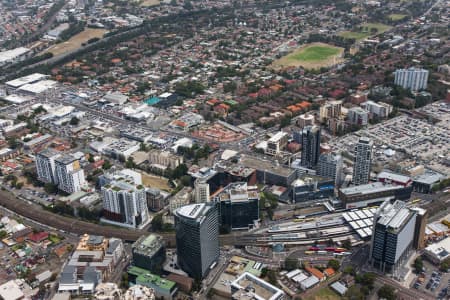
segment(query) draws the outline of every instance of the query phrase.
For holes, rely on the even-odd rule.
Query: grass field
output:
[[[159,0],[142,0],[140,4],[140,6],[147,7],[155,6],[160,4],[161,1]]]
[[[291,53],[273,62],[273,68],[294,67],[303,67],[309,69],[313,69],[332,66],[342,60],[341,57],[344,50],[345,49],[321,43],[314,43],[305,45],[295,50]]]
[[[344,31],[339,34],[341,36],[347,38],[352,38],[358,41],[362,40],[373,35],[379,34],[384,32],[390,29],[392,27],[391,26],[380,23],[364,23],[357,27],[361,27],[363,29],[360,31]],[[374,34],[371,32],[372,28],[376,28],[377,32]]]
[[[84,43],[88,41],[89,39],[97,37],[97,38],[101,38],[108,31],[104,29],[90,28],[86,28],[85,30],[72,37],[68,40],[64,42],[57,44],[45,51],[50,52],[55,56],[61,55],[61,54],[72,51],[80,47]]]
[[[60,243],[61,239],[57,236],[53,235],[49,235],[48,239],[54,244],[56,244]]]
[[[169,180],[165,178],[152,175],[142,172],[142,182],[144,186],[149,187],[153,187],[162,190],[169,191],[169,192],[173,189],[169,186],[168,181]]]
[[[306,297],[301,299],[310,300],[338,300],[342,299],[339,295],[334,292],[328,287],[325,287],[318,290],[313,294]]]
[[[394,21],[398,21],[403,19],[407,17],[409,15],[403,14],[391,14],[388,16],[390,20]]]

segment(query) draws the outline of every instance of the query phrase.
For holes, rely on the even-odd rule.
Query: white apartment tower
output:
[[[319,114],[320,122],[324,122],[327,120],[334,118],[339,118],[341,114],[342,102],[343,101],[337,100],[332,100],[334,101],[329,101],[324,104],[320,108]]]
[[[267,147],[265,152],[266,154],[274,156],[279,154],[286,146],[288,142],[288,136],[286,132],[285,132],[279,131],[281,132],[278,132],[269,139],[267,143]]]
[[[373,143],[370,139],[365,137],[361,137],[355,147],[355,153],[354,151],[355,158],[353,170],[353,183],[356,185],[366,184],[369,182],[370,176]]]
[[[55,159],[62,155],[57,151],[49,148],[42,151],[36,154],[36,168],[37,172],[38,180],[45,183],[53,183],[57,182],[55,171]]]
[[[397,85],[401,86],[406,89],[413,91],[423,90],[427,88],[427,84],[429,73],[429,71],[424,69],[412,67],[408,69],[397,69],[394,73],[395,77],[394,82]]]
[[[54,160],[55,164],[55,171],[56,179],[55,183],[57,183],[59,189],[69,194],[80,191],[81,189],[86,183],[83,170],[80,166],[79,160],[74,157],[70,155],[62,155]]]
[[[104,222],[131,228],[140,228],[148,222],[149,216],[146,200],[146,193],[144,187],[141,185],[135,185],[133,181],[124,179],[124,180],[113,181],[101,188],[101,192],[103,201],[103,206],[104,218],[101,218]]]
[[[320,155],[317,167],[317,175],[329,178],[333,178],[335,182],[336,186],[340,186],[342,182],[343,168],[343,160],[342,156],[338,154],[329,153],[327,154],[322,154]]]
[[[200,178],[195,181],[194,186],[194,199],[196,203],[202,203],[209,202],[210,200],[210,187],[208,183],[204,180]]]

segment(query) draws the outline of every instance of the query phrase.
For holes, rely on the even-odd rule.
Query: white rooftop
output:
[[[383,206],[379,209],[381,209],[380,217],[378,221],[379,224],[387,226],[396,229],[400,228],[401,226],[412,212],[409,208],[406,207],[406,203],[402,201],[396,201],[394,204],[390,205]]]
[[[372,183],[344,188],[343,187],[340,191],[345,194],[347,195],[358,194],[369,194],[381,191],[388,190],[394,190],[402,188],[402,186],[397,186],[389,184],[385,184],[381,182],[374,182],[376,183]]]
[[[18,88],[18,90],[28,92],[35,94],[38,94],[44,92],[52,87],[57,84],[57,82],[52,80],[42,80],[37,82],[25,84]]]
[[[381,171],[377,176],[378,179],[383,178],[390,180],[393,180],[399,182],[406,183],[412,179],[410,177],[399,174],[389,172],[385,171]]]
[[[24,299],[24,294],[17,283],[13,280],[12,280],[0,285],[0,295],[3,299],[12,300]]]
[[[274,135],[267,141],[271,142],[277,142],[287,135],[287,133],[285,132],[279,131],[281,132],[278,132]]]
[[[20,104],[25,102],[31,100],[31,98],[25,96],[21,96],[14,94],[13,94],[3,97],[3,99],[9,102],[16,104]]]
[[[0,52],[0,63],[2,63],[7,62],[16,58],[30,51],[30,49],[23,47],[19,47],[17,48]]]
[[[47,78],[48,75],[38,73],[35,73],[22,77],[6,82],[6,85],[17,88],[23,85],[41,80]]]
[[[179,215],[187,218],[196,219],[204,209],[205,205],[204,203],[199,203],[201,204],[193,204],[184,206],[177,209],[176,212]]]

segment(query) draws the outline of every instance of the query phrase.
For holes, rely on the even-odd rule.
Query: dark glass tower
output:
[[[218,260],[220,252],[219,247],[219,220],[217,206],[213,203],[201,203],[183,206],[174,211],[175,218],[175,222],[178,266],[190,276],[196,279],[203,279],[208,273],[212,264]]]
[[[320,151],[320,126],[307,126],[302,130],[301,139],[302,148],[301,159],[301,165],[307,168],[312,169],[317,165],[319,159]]]

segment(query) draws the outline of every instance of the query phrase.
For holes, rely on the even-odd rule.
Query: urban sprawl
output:
[[[444,0],[100,0],[2,0],[0,10],[0,300],[34,299],[163,300],[187,299],[283,300],[450,299],[450,1]]]

